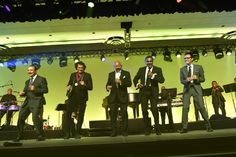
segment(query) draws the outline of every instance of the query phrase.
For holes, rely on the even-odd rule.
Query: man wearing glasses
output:
[[[205,122],[206,128],[208,132],[212,132],[213,131],[210,124],[207,112],[206,111],[204,105],[202,90],[201,83],[205,81],[204,72],[204,71],[201,65],[198,65],[192,64],[193,58],[192,59],[192,55],[190,52],[186,52],[184,58],[186,65],[180,69],[180,80],[183,85],[184,85],[183,94],[183,101],[182,120],[182,128],[180,132],[181,133],[187,133],[188,117],[189,108],[190,104],[190,99],[192,95],[196,106],[196,107],[200,112]]]

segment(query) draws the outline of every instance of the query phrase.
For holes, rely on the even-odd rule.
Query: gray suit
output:
[[[192,83],[187,81],[188,73],[187,66],[182,67],[180,70],[180,80],[183,85],[184,85],[183,94],[183,102],[182,121],[182,125],[183,129],[187,129],[188,119],[188,115],[190,103],[190,97],[193,96],[196,107],[200,112],[206,124],[206,127],[209,128],[211,127],[209,122],[208,115],[205,109],[204,104],[202,90],[201,83],[205,81],[204,72],[204,71],[201,65],[195,65],[194,63],[193,68],[193,75],[195,75],[199,78],[198,79],[193,81]]]

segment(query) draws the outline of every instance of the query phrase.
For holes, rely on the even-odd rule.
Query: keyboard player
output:
[[[172,100],[171,96],[169,95],[167,90],[164,89],[166,89],[165,86],[162,86],[161,88],[160,99],[162,100],[158,102],[162,102],[160,103],[165,104],[167,105],[158,105],[160,106],[159,109],[161,116],[162,125],[164,126],[165,124],[165,120],[166,114],[167,114],[169,122],[168,130],[170,131],[174,131],[174,126],[173,121],[172,110],[171,106]]]

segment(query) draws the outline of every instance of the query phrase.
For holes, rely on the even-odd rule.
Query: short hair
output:
[[[185,56],[186,55],[190,55],[192,59],[192,57],[193,57],[191,52],[187,52],[183,55]]]
[[[77,62],[74,64],[76,70],[78,65],[82,65],[84,68],[85,71],[86,67],[86,66],[84,62],[81,61]]]
[[[149,58],[151,58],[153,62],[153,57],[149,55],[145,57],[145,61]]]
[[[212,83],[214,82],[217,83],[217,81],[213,80]]]
[[[33,68],[37,71],[39,68],[37,65],[33,64],[32,64],[28,66],[31,67],[35,67]]]

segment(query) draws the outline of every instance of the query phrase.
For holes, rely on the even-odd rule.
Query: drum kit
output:
[[[7,104],[9,103],[4,102],[6,103],[2,102],[4,103],[0,103],[0,111],[7,111],[5,112],[10,111],[15,111],[15,112],[20,110],[20,106],[15,103],[10,105]]]

